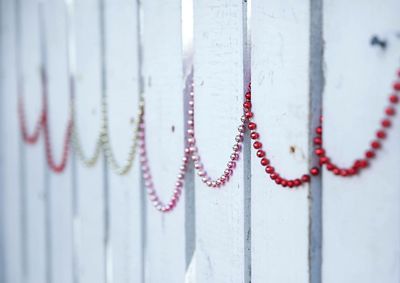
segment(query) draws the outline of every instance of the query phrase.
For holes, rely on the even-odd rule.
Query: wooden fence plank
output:
[[[56,162],[60,162],[62,154],[67,125],[70,115],[70,98],[68,74],[67,41],[67,14],[65,2],[61,0],[49,0],[43,3],[43,13],[45,36],[44,35],[45,53],[45,67],[48,80],[48,121],[53,154]],[[69,283],[73,281],[72,233],[73,233],[72,226],[73,221],[72,216],[72,187],[71,160],[69,155],[69,160],[64,172],[60,174],[50,172],[48,183],[48,196],[49,206],[48,213],[50,229],[49,258],[49,277],[51,282],[63,283],[64,282]]]
[[[4,272],[0,277],[5,282],[12,282],[21,283],[23,279],[21,244],[21,232],[20,219],[21,215],[20,198],[20,189],[21,187],[19,171],[19,146],[20,140],[16,110],[17,100],[16,38],[16,8],[15,1],[7,0],[1,0],[0,5],[1,36],[0,43],[1,44],[0,51],[1,70],[0,77],[0,99],[2,136],[3,137],[1,152],[2,163],[1,168],[2,202],[1,204],[3,216],[3,251],[4,265],[2,269]]]
[[[27,235],[25,236],[27,249],[27,264],[26,271],[29,282],[45,282],[46,272],[45,213],[45,175],[46,168],[43,138],[38,141],[38,144],[33,146],[23,145],[24,161],[20,168],[25,176],[22,176],[27,198]],[[42,106],[41,69],[42,64],[39,22],[38,1],[19,1],[20,5],[19,12],[19,23],[20,29],[18,37],[20,37],[19,56],[21,72],[21,77],[19,81],[22,94],[25,99],[25,104],[27,120],[29,132],[32,132],[41,114]]]
[[[184,148],[183,83],[182,66],[183,62],[181,32],[181,1],[175,0],[152,0],[143,2],[143,64],[145,96],[146,105],[145,110],[146,131],[147,141],[149,163],[152,171],[155,188],[165,202],[171,197],[183,155]],[[183,282],[185,269],[185,199],[183,196],[173,212],[166,214],[160,214],[146,198],[146,224],[145,282],[154,283],[164,281]]]
[[[202,159],[211,176],[218,176],[223,173],[231,154],[241,117],[244,85],[243,51],[243,5],[241,0],[235,2],[226,0],[210,1],[194,1],[194,67],[195,97],[195,120],[197,140]],[[245,240],[249,231],[245,231],[245,218],[244,209],[245,205],[244,192],[244,178],[243,157],[236,166],[236,172],[228,184],[219,190],[208,189],[197,176],[195,182],[196,194],[196,277],[198,282],[244,282],[248,272],[245,266]]]
[[[327,152],[332,155],[332,159],[343,166],[350,166],[355,159],[364,157],[364,152],[374,138],[384,112],[399,63],[400,40],[394,35],[400,28],[398,13],[400,6],[400,1],[369,1],[367,6],[363,1],[329,1],[324,2],[325,77],[326,81],[324,96],[324,141]],[[324,191],[323,206],[323,279],[324,283],[335,282],[398,282],[400,278],[399,260],[400,216],[400,179],[398,169],[400,165],[399,122],[396,117],[392,130],[376,160],[362,175],[348,179],[337,178],[329,172],[324,171],[323,180]],[[388,46],[384,51],[378,46],[371,46],[370,41],[374,34],[388,41]]]
[[[101,57],[100,2],[96,0],[89,1],[74,1],[71,14],[71,22],[72,28],[70,37],[71,49],[71,74],[75,78],[76,120],[77,129],[84,152],[89,156],[94,152],[101,127],[101,93]],[[78,282],[105,282],[105,256],[104,233],[104,197],[103,193],[104,183],[103,173],[104,167],[104,161],[101,155],[96,166],[92,168],[86,168],[82,162],[77,158],[76,190],[77,194],[74,224],[75,244],[74,248],[76,261]]]
[[[294,1],[267,1],[253,0],[252,12],[252,87],[255,117],[264,146],[273,166],[286,178],[295,178],[307,173],[309,165],[309,118],[310,114],[309,81],[309,3],[301,3]],[[294,190],[277,186],[262,169],[259,158],[253,157],[252,163],[252,282],[309,282],[308,256],[309,240],[309,213],[308,186],[304,185],[300,188]]]
[[[132,141],[132,131],[136,123],[136,115],[138,107],[139,80],[138,75],[139,60],[138,55],[138,33],[137,5],[136,1],[126,0],[104,0],[104,28],[105,66],[105,93],[108,99],[109,115],[109,126],[111,138],[111,145],[120,164],[124,163],[128,155]],[[107,277],[114,282],[142,282],[142,251],[140,197],[140,179],[138,161],[137,159],[131,171],[127,176],[119,176],[108,170],[109,181],[108,186],[109,234],[109,249],[107,269],[108,273]]]

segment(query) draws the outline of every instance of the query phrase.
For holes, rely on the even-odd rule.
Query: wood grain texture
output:
[[[20,166],[22,173],[23,186],[26,192],[26,208],[27,216],[26,218],[27,232],[25,236],[26,242],[26,274],[28,282],[45,282],[46,274],[46,252],[45,233],[46,229],[45,214],[45,203],[46,199],[45,190],[45,182],[46,166],[43,138],[42,136],[36,145],[33,146],[22,144],[23,157],[24,161]],[[20,89],[25,101],[26,116],[29,132],[32,132],[41,114],[42,108],[41,68],[42,66],[38,2],[34,0],[28,1],[19,1],[19,32],[17,36],[19,36],[18,57],[19,61],[20,75],[19,81]]]
[[[69,71],[75,80],[76,122],[83,149],[86,154],[92,154],[96,145],[101,127],[101,98],[102,92],[101,69],[101,57],[100,2],[96,0],[88,1],[74,1],[70,20],[72,26],[70,42],[72,46],[70,57],[72,66]],[[76,202],[74,224],[74,248],[76,261],[78,282],[105,282],[104,272],[98,272],[105,269],[104,220],[104,196],[103,192],[104,184],[103,172],[104,168],[104,160],[101,156],[97,165],[93,168],[87,168],[77,159],[76,190]]]
[[[23,278],[21,243],[21,232],[20,219],[21,215],[20,198],[20,178],[18,170],[19,166],[19,143],[20,139],[19,132],[15,129],[19,127],[16,113],[17,97],[17,80],[16,57],[16,28],[15,24],[16,8],[15,1],[7,0],[2,0],[0,3],[0,37],[0,59],[1,63],[0,70],[0,119],[2,132],[3,140],[1,146],[1,184],[1,192],[2,196],[1,203],[3,226],[2,230],[4,266],[1,268],[4,272],[0,277],[5,282],[10,282],[23,283]]]
[[[111,144],[119,163],[123,163],[127,157],[131,144],[133,128],[137,122],[136,117],[138,106],[139,83],[138,70],[139,66],[137,34],[138,30],[137,9],[137,1],[125,0],[104,0],[104,33],[105,93],[108,97]],[[109,252],[107,260],[107,275],[109,282],[141,282],[143,265],[142,260],[141,216],[140,205],[140,179],[138,161],[137,159],[129,174],[124,176],[115,175],[110,169],[108,173],[108,199],[109,223],[107,236]]]
[[[49,111],[48,121],[54,159],[58,162],[61,159],[67,124],[70,117],[70,110],[69,105],[70,101],[69,82],[67,51],[67,14],[65,2],[61,0],[48,0],[43,3],[43,12],[44,28],[45,68],[48,79],[48,103]],[[52,282],[63,283],[72,282],[73,275],[74,271],[73,267],[72,246],[73,238],[72,187],[71,160],[69,155],[69,160],[64,172],[60,174],[50,173],[48,177],[48,196],[49,208],[47,212],[49,218],[48,225],[50,225],[49,234],[51,240],[47,244],[49,249],[48,270],[49,278]]]
[[[211,176],[220,176],[229,160],[242,113],[243,89],[244,74],[243,69],[243,5],[241,1],[214,0],[210,1],[199,0],[194,2],[194,69],[195,95],[195,120],[197,141],[202,160]],[[243,160],[240,160],[234,175],[228,184],[219,190],[208,189],[197,176],[195,181],[196,195],[196,275],[197,282],[244,282],[245,274],[245,239],[247,231],[244,231],[244,187]]]
[[[290,178],[301,176],[308,171],[309,161],[308,147],[309,143],[309,72],[309,4],[289,0],[281,1],[269,1],[253,0],[252,12],[252,88],[255,117],[264,147],[272,164],[283,177]],[[308,185],[293,190],[277,186],[262,169],[259,158],[253,157],[252,163],[252,282],[309,282],[308,258],[309,236],[309,214]]]
[[[368,148],[383,115],[384,108],[388,102],[387,98],[399,64],[400,41],[394,34],[400,30],[400,22],[398,16],[400,5],[399,1],[369,1],[367,6],[363,1],[325,1],[324,6],[325,72],[326,82],[324,97],[324,141],[326,149],[334,161],[343,166],[349,166],[353,160],[364,156],[364,150]],[[400,165],[399,122],[397,117],[381,152],[370,168],[361,175],[350,179],[337,178],[324,170],[323,183],[324,188],[323,209],[323,281],[327,283],[332,282],[398,282],[400,278],[399,260],[400,216],[400,179],[398,169]],[[388,40],[388,48],[384,51],[378,47],[369,45],[373,34]]]
[[[162,200],[166,201],[171,197],[184,150],[183,81],[182,67],[183,63],[181,32],[181,1],[175,0],[151,0],[143,2],[143,68],[146,108],[145,106],[146,134],[149,138],[147,142],[149,164],[152,171],[155,186]],[[146,197],[146,243],[145,266],[145,282],[154,283],[165,281],[176,282],[183,282],[185,271],[185,197],[181,197],[177,207],[173,212],[164,215],[157,211]]]

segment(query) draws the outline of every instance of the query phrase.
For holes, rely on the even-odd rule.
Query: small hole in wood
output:
[[[290,146],[290,153],[295,153],[296,149],[295,146]]]
[[[175,126],[173,125],[172,124],[171,129],[172,133],[176,132],[175,131]]]

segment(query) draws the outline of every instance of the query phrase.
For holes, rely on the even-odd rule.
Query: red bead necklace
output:
[[[42,70],[41,77],[43,90],[42,101],[42,110],[33,134],[29,134],[27,129],[26,122],[26,118],[23,99],[22,95],[19,96],[18,107],[18,112],[20,129],[24,142],[31,144],[36,144],[39,138],[41,130],[45,131],[44,132],[45,144],[45,150],[47,163],[51,171],[58,173],[62,173],[65,169],[68,159],[68,155],[70,147],[70,143],[72,134],[72,130],[73,124],[72,120],[71,115],[67,123],[66,131],[63,144],[63,149],[61,161],[58,163],[54,160],[53,153],[50,136],[48,116],[48,93],[46,76]]]
[[[18,110],[19,124],[22,137],[23,141],[29,144],[36,144],[39,138],[41,129],[42,128],[45,115],[43,107],[35,125],[33,133],[31,135],[28,131],[26,123],[26,117],[25,112],[24,101],[22,96],[21,93],[18,97]],[[42,105],[44,105],[44,102],[42,102]]]
[[[376,137],[371,143],[370,148],[366,150],[364,158],[358,159],[353,162],[352,166],[346,168],[342,168],[332,162],[330,157],[326,153],[326,151],[323,146],[322,135],[322,116],[320,126],[316,127],[315,132],[314,145],[315,147],[314,152],[319,158],[319,164],[309,170],[309,173],[304,174],[300,177],[291,179],[284,178],[272,165],[270,160],[266,157],[266,153],[263,149],[263,145],[260,141],[260,135],[257,131],[257,125],[254,121],[254,112],[252,112],[251,97],[251,83],[249,86],[249,90],[245,95],[245,101],[243,105],[250,132],[250,137],[253,141],[253,147],[256,151],[256,156],[260,159],[260,163],[265,169],[265,171],[276,184],[285,187],[293,188],[301,186],[302,184],[310,182],[311,177],[319,175],[321,166],[326,166],[327,170],[332,172],[338,176],[345,177],[357,175],[363,170],[368,167],[370,163],[375,157],[387,135],[387,131],[391,127],[392,123],[391,119],[395,115],[396,111],[394,105],[399,102],[400,82],[400,70],[397,71],[397,79],[393,86],[394,93],[389,96],[389,105],[385,110],[385,116],[381,122],[381,126],[376,133]]]

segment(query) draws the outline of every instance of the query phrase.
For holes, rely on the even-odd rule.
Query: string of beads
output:
[[[360,159],[356,159],[351,166],[344,168],[332,162],[332,158],[327,155],[323,145],[322,134],[323,130],[322,125],[323,119],[321,115],[320,124],[315,130],[316,135],[313,141],[315,147],[314,152],[319,158],[319,164],[317,164],[306,173],[299,177],[290,179],[283,177],[281,173],[271,164],[271,160],[267,158],[267,154],[260,139],[260,135],[257,129],[257,125],[254,121],[254,111],[252,111],[251,88],[251,83],[249,86],[249,90],[245,95],[245,101],[243,105],[246,119],[249,121],[248,128],[250,131],[250,137],[252,141],[252,146],[255,151],[256,157],[260,159],[260,164],[272,180],[278,185],[291,188],[298,187],[311,181],[311,177],[320,175],[320,166],[325,166],[327,170],[338,176],[345,177],[353,176],[358,174],[369,166],[371,162],[376,156],[388,134],[388,130],[392,124],[392,118],[396,113],[394,106],[399,102],[400,82],[400,69],[397,73],[397,78],[393,85],[393,92],[389,97],[389,105],[385,109],[385,116],[381,122],[381,127],[376,131],[375,138],[371,141],[370,148],[365,151],[365,156]]]

